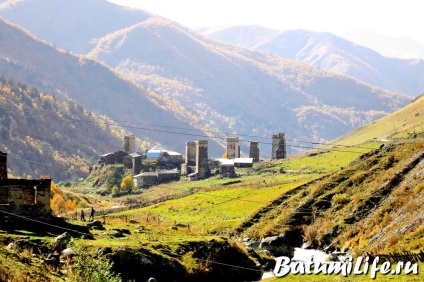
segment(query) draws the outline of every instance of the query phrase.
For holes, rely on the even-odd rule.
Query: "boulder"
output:
[[[94,221],[89,223],[87,223],[87,227],[90,229],[92,229],[105,230],[105,229],[101,221],[97,220]]]
[[[261,240],[259,247],[259,249],[263,251],[263,250],[268,251],[271,255],[276,256],[284,256],[293,257],[294,253],[294,248],[288,241],[284,236],[280,235],[281,236],[276,236],[266,237]]]
[[[137,224],[140,223],[136,220],[132,219],[128,221],[130,222],[129,223],[133,224]]]
[[[61,252],[63,253],[61,254],[64,254],[66,256],[71,256],[75,254],[72,248],[67,248]]]
[[[111,234],[110,232],[110,236],[117,238],[125,237],[125,235],[118,229],[113,229]]]
[[[253,249],[255,250],[259,248],[260,244],[260,241],[252,240],[253,241],[248,241],[244,242],[244,244],[248,250]]]
[[[330,254],[329,254],[325,257],[325,261],[328,262],[335,262],[340,261],[337,255],[332,253]]]
[[[112,230],[119,232],[123,234],[127,234],[129,235],[131,234],[130,230],[121,228],[113,228]]]
[[[100,256],[112,253],[112,248],[110,247],[102,247],[104,248],[99,248],[97,251],[97,255]]]
[[[60,253],[61,252],[65,249],[66,249],[67,244],[70,242],[71,238],[70,234],[67,232],[64,233],[56,237],[52,245],[52,249],[55,250]]]
[[[17,248],[17,247],[16,243],[12,242],[8,244],[6,248],[10,250],[16,250]]]

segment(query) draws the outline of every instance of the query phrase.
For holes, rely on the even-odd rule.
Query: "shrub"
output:
[[[414,191],[415,194],[417,194],[421,192],[424,188],[424,183],[420,183],[417,185],[416,186],[413,191]]]
[[[131,192],[135,187],[135,183],[134,183],[132,175],[126,175],[128,176],[124,177],[120,185],[121,188],[126,191]]]
[[[348,196],[344,193],[342,194],[337,194],[333,196],[332,200],[334,204],[339,205],[343,205],[347,203],[348,203]]]
[[[115,273],[111,270],[113,263],[103,257],[95,257],[90,251],[89,247],[85,245],[82,239],[79,240],[73,243],[72,249],[76,254],[72,263],[68,266],[70,275],[69,274],[70,281],[78,281],[101,282],[121,282],[120,274]]]

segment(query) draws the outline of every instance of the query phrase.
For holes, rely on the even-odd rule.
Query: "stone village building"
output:
[[[140,174],[133,176],[134,182],[136,187],[139,188],[146,188],[160,183],[164,183],[172,181],[176,181],[180,180],[180,172],[177,170],[157,170],[159,171],[151,172],[144,172]]]
[[[0,152],[0,221],[13,221],[19,219],[19,217],[14,217],[8,214],[8,213],[24,217],[35,218],[39,220],[49,220],[52,218],[52,214],[50,206],[50,192],[52,179],[48,177],[44,177],[40,179],[31,180],[23,179],[9,179],[7,173],[7,154]]]

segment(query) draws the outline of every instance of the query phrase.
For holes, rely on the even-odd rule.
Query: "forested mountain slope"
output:
[[[90,110],[121,122],[132,127],[131,131],[143,140],[150,142],[158,142],[168,148],[181,151],[185,151],[185,141],[190,137],[175,134],[172,139],[157,127],[150,124],[156,124],[174,127],[194,129],[188,122],[182,119],[186,116],[180,117],[182,110],[176,113],[170,112],[166,101],[159,103],[152,101],[155,93],[148,91],[121,77],[108,67],[99,62],[80,55],[74,55],[58,50],[35,38],[23,30],[0,19],[0,75],[35,86],[41,91],[50,93],[59,99],[64,100],[70,99],[75,101]],[[180,133],[193,131],[180,129]]]
[[[93,165],[101,154],[122,149],[123,145],[121,129],[111,129],[109,125],[104,124],[105,120],[85,109],[80,105],[72,101],[59,102],[47,93],[43,93],[38,90],[23,83],[16,83],[1,76],[0,81],[0,151],[8,154],[8,167],[14,176],[24,178],[29,177],[36,178],[46,175],[52,176],[55,182],[56,181],[86,176],[89,171],[89,166]]]

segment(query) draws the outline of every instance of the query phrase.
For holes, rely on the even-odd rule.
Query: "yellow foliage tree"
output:
[[[130,192],[135,188],[135,183],[134,183],[132,175],[127,175],[129,176],[124,177],[120,185],[120,186],[122,189],[127,191]]]
[[[51,208],[53,212],[53,213],[57,214],[63,212],[66,208],[66,203],[62,195],[58,193],[56,193],[50,201]]]
[[[51,184],[50,202],[50,206],[54,214],[59,214],[68,211],[73,211],[77,208],[77,204],[76,200],[67,199],[69,195],[65,195],[65,194],[61,188],[54,183]]]
[[[66,202],[66,209],[72,211],[74,211],[76,209],[77,205],[76,201],[74,200],[69,200],[69,198]]]

